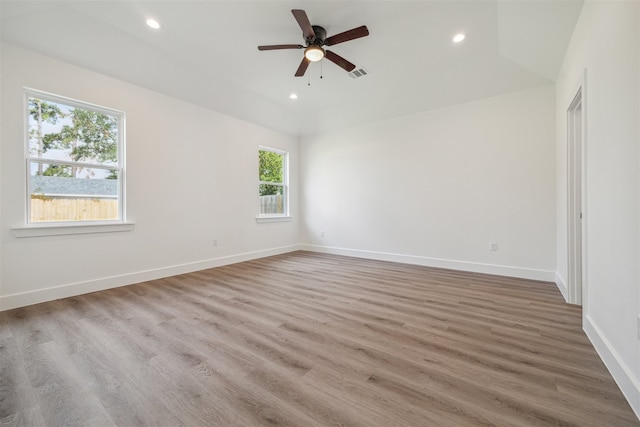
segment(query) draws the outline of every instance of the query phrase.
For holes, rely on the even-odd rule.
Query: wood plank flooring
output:
[[[304,252],[287,254],[21,308],[0,313],[0,425],[43,426],[523,426],[640,426],[637,419],[582,331],[580,307],[564,304],[555,284]]]

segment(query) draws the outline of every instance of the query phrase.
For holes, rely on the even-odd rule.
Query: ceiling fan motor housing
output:
[[[323,27],[314,25],[312,27],[315,34],[315,37],[306,40],[307,44],[307,46],[312,45],[323,46],[326,38],[326,31]]]

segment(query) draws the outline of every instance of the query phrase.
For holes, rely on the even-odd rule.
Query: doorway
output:
[[[583,293],[583,223],[584,219],[583,210],[583,128],[583,91],[581,86],[578,90],[567,111],[567,150],[568,190],[567,194],[568,206],[568,303],[582,305]]]

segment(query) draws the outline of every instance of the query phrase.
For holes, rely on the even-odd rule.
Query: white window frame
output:
[[[125,141],[126,117],[124,112],[106,107],[30,88],[25,87],[23,110],[24,124],[23,135],[24,139],[25,179],[25,213],[24,226],[12,228],[13,234],[17,237],[26,237],[56,235],[94,233],[121,231],[129,231],[133,229],[133,224],[126,221],[125,172]],[[102,113],[116,118],[118,127],[118,143],[117,164],[113,167],[106,167],[101,165],[33,157],[29,148],[29,98],[36,98],[76,108]],[[30,168],[33,161],[44,163],[50,163],[82,166],[98,169],[116,169],[118,173],[118,218],[110,220],[74,221],[59,221],[31,222],[31,172]]]
[[[258,152],[263,151],[272,152],[283,156],[283,184],[263,181],[259,180],[259,163],[257,168],[258,176],[258,183],[256,187],[257,193],[257,208],[258,214],[256,218],[257,222],[287,221],[291,219],[290,212],[289,172],[289,152],[265,146],[259,145],[258,148]],[[260,199],[259,188],[261,184],[282,186],[285,204],[282,214],[260,214]]]

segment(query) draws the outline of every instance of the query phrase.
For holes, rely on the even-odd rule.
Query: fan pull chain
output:
[[[321,60],[319,63],[321,68],[320,69],[320,79],[323,79],[323,64],[324,60]],[[312,72],[311,71],[307,73],[308,81],[308,86],[311,86],[311,76]]]

